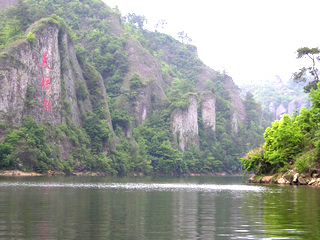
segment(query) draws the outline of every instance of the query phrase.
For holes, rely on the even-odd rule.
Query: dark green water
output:
[[[46,178],[0,178],[0,239],[151,239],[320,239],[320,189],[308,187],[276,186],[262,186],[245,184],[240,177],[147,178],[88,178],[58,177]]]

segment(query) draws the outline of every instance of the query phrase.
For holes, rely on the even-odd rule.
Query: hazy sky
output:
[[[133,13],[145,16],[148,20],[148,30],[154,30],[154,26],[161,18],[169,22],[162,31],[176,37],[176,32],[185,31],[193,40],[192,44],[197,46],[200,59],[207,65],[216,70],[225,70],[234,80],[238,85],[245,81],[263,81],[267,79],[274,79],[277,74],[285,81],[303,65],[303,61],[296,59],[296,50],[301,47],[318,47],[320,43],[320,13],[320,0],[315,0],[103,0],[111,7],[118,6],[122,14]]]

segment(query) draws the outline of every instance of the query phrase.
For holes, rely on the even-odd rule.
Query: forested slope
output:
[[[253,96],[248,94],[243,101],[240,97],[238,87],[234,84],[231,77],[212,70],[197,57],[196,47],[178,41],[170,36],[157,32],[150,32],[143,28],[144,19],[134,14],[127,17],[125,21],[117,9],[111,9],[99,0],[26,0],[0,11],[0,115],[1,119],[0,142],[0,168],[8,169],[34,170],[40,172],[51,170],[62,171],[69,173],[76,171],[98,171],[110,174],[126,175],[132,173],[159,174],[169,174],[229,172],[236,172],[240,170],[239,158],[248,150],[261,144],[265,123],[262,117],[260,105],[255,102]]]
[[[274,181],[281,183],[292,183],[292,180],[298,182],[298,177],[294,180],[294,176],[302,176],[308,179],[299,179],[300,184],[305,184],[309,181],[313,185],[312,177],[318,177],[320,166],[320,143],[319,139],[320,135],[320,120],[319,116],[320,110],[320,86],[319,83],[317,89],[312,89],[309,95],[312,102],[310,109],[303,108],[299,115],[295,114],[291,117],[286,114],[283,118],[272,123],[272,127],[267,128],[264,134],[265,142],[262,147],[248,153],[246,157],[242,159],[242,163],[245,170],[249,171],[253,170],[258,176],[269,175],[274,175]],[[282,178],[284,180],[278,180]]]

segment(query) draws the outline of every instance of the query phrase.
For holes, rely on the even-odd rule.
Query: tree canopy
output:
[[[320,52],[319,48],[314,48],[302,47],[297,50],[298,57],[297,55],[297,59],[303,58],[307,58],[311,60],[311,66],[302,68],[297,72],[293,74],[294,78],[297,82],[303,82],[308,84],[304,87],[304,88],[306,92],[310,92],[312,90],[310,89],[315,89],[317,88],[317,84],[319,81],[319,77],[318,73],[319,71],[317,67],[318,64],[320,60]],[[311,74],[310,75],[309,79],[307,74]]]

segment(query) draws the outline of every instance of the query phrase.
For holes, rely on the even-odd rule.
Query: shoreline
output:
[[[84,172],[73,172],[69,175],[67,175],[63,172],[57,171],[48,171],[47,173],[27,172],[19,170],[0,170],[0,177],[37,177],[50,176],[48,177],[55,176],[72,176],[85,177],[102,176],[100,177],[113,176],[109,173],[101,172],[92,172],[88,171]],[[213,176],[211,177],[218,176],[236,176],[240,177],[244,175],[242,173],[230,174],[223,172],[219,172],[221,173],[193,173],[178,175],[153,174],[133,173],[129,174],[128,177],[135,177],[156,176],[160,176],[181,177],[189,177],[187,176],[194,177],[208,177]]]
[[[320,187],[320,174],[316,172],[312,172],[307,174],[297,172],[296,169],[291,169],[286,172],[281,174],[267,175],[255,175],[255,174],[250,177],[248,181],[250,183],[268,184],[287,185],[304,185],[311,186]]]
[[[55,176],[68,176],[68,175],[63,172],[57,171],[49,171],[46,173],[29,172],[18,170],[1,170],[0,173],[0,177],[37,177],[50,176],[48,177]],[[111,176],[109,173],[95,172],[72,172],[69,176]]]

